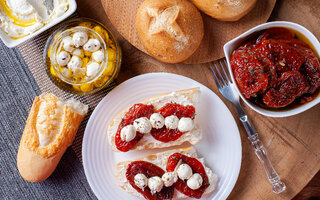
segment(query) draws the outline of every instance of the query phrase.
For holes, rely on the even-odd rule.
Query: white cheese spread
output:
[[[19,38],[24,37],[38,30],[47,24],[60,17],[69,9],[69,5],[68,0],[54,0],[54,8],[52,12],[48,16],[45,5],[45,0],[0,0],[0,28],[10,37],[15,39]]]

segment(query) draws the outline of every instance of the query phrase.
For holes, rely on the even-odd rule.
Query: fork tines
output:
[[[214,71],[213,66],[210,66],[211,71],[213,75],[215,81],[218,87],[221,88],[224,86],[229,85],[231,82],[227,73],[226,72],[227,64],[226,59],[221,59],[217,61],[216,60],[213,64],[215,69]],[[221,69],[224,72],[222,73],[221,74]]]

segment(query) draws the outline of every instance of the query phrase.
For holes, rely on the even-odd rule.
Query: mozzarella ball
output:
[[[77,31],[79,32],[74,33],[72,39],[75,47],[77,48],[84,45],[88,40],[88,34],[86,32],[82,31]]]
[[[76,48],[74,48],[74,44],[72,38],[70,36],[66,36],[62,41],[63,46],[64,50],[65,50],[69,52],[74,52],[72,51]]]
[[[187,182],[187,186],[193,190],[199,189],[201,186],[203,182],[202,176],[198,173],[194,173],[196,174],[193,174]]]
[[[84,57],[84,53],[82,49],[75,49],[72,54],[79,57]]]
[[[97,62],[99,62],[99,63],[103,61],[104,57],[104,55],[103,51],[99,50],[100,51],[97,51],[92,54],[92,58]]]
[[[178,128],[179,118],[177,116],[173,115],[166,117],[165,120],[165,126],[169,129],[176,129]]]
[[[120,133],[121,140],[128,142],[132,140],[136,137],[136,130],[134,126],[132,125],[128,125],[124,127],[123,127]]]
[[[152,128],[152,126],[149,120],[145,117],[140,117],[142,118],[135,119],[133,124],[137,131],[144,134],[150,132]]]
[[[70,59],[70,55],[69,53],[65,51],[61,51],[57,56],[57,61],[58,65],[63,66],[67,65]]]
[[[88,41],[83,47],[85,51],[93,52],[97,50],[101,47],[101,45],[99,41],[100,40],[94,39],[89,39]]]
[[[139,173],[135,175],[134,180],[135,185],[140,188],[143,189],[148,185],[148,181],[147,177],[143,174],[141,173]]]
[[[157,113],[153,113],[150,117],[150,122],[153,128],[160,129],[164,126],[165,122],[165,120],[163,116],[161,114]]]
[[[178,167],[177,171],[178,177],[183,180],[189,179],[192,175],[192,171],[191,167],[187,164],[182,164]]]
[[[91,77],[94,76],[99,72],[100,66],[97,62],[92,62],[88,64],[87,65],[87,76]]]
[[[168,187],[172,186],[178,179],[177,174],[174,172],[167,172],[163,174],[162,179],[164,183],[165,186]]]
[[[180,119],[178,125],[178,130],[182,132],[187,132],[192,130],[194,126],[194,123],[192,119],[190,118],[186,118],[184,117]]]
[[[73,71],[75,71],[81,67],[82,65],[82,60],[77,56],[72,56],[72,57],[69,62],[68,64],[68,68]]]
[[[150,189],[152,193],[159,192],[160,192],[163,187],[163,182],[161,178],[157,176],[155,176],[148,179],[148,186]]]

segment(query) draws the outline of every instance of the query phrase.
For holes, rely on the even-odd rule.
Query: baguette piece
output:
[[[88,106],[83,104],[80,102],[72,99],[65,101],[62,100],[52,94],[43,94],[38,97],[36,97],[31,108],[23,134],[21,138],[20,144],[17,156],[17,167],[22,177],[29,182],[39,182],[44,180],[52,174],[68,146],[70,146],[75,136],[79,126],[83,118],[86,114],[88,110]]]
[[[156,108],[154,109],[159,109],[165,105],[165,104],[173,102],[178,104],[185,105],[192,105],[197,109],[199,101],[200,95],[200,88],[193,88],[169,93],[161,94],[144,100],[140,103],[147,104],[151,104]],[[143,137],[131,150],[140,150],[149,149],[162,148],[179,145],[187,141],[192,144],[196,144],[201,140],[202,136],[201,131],[199,125],[197,114],[196,115],[195,120],[195,125],[193,129],[189,132],[184,133],[181,137],[174,141],[169,142],[165,143],[157,140],[153,138],[151,134],[145,134]],[[112,150],[118,152],[119,152],[115,144],[115,138],[118,127],[123,117],[127,113],[131,106],[121,112],[113,119],[108,128],[107,135],[108,133],[108,140]]]
[[[175,153],[180,153],[185,155],[188,156],[196,158],[202,163],[205,168],[209,181],[210,185],[205,191],[203,195],[204,195],[208,194],[212,192],[216,189],[218,180],[218,175],[214,174],[212,170],[205,166],[204,161],[204,159],[199,157],[194,147],[190,146],[190,147],[183,148],[171,150],[154,154],[149,155],[141,158],[137,160],[150,162],[156,165],[166,171],[167,161],[170,155],[174,154]],[[129,182],[126,177],[126,172],[128,165],[133,161],[123,161],[125,162],[121,162],[116,165],[116,178],[118,182],[119,186],[127,192],[139,197],[143,197],[142,195],[133,188]],[[184,198],[188,197],[176,190],[175,191],[173,198],[176,199]]]

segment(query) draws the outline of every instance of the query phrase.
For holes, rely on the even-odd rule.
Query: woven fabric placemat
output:
[[[46,42],[48,38],[53,31],[54,30],[50,29],[49,30],[30,40],[18,46],[18,48],[22,55],[39,87],[42,93],[52,93],[61,98],[66,99],[73,98],[79,100],[83,103],[89,105],[89,111],[87,115],[82,122],[80,126],[75,139],[71,147],[72,147],[80,161],[82,162],[82,156],[81,152],[82,146],[82,141],[85,128],[89,118],[93,110],[106,94],[116,86],[115,81],[102,90],[94,94],[90,95],[83,96],[75,95],[68,93],[60,89],[51,81],[46,72],[45,67],[43,63],[43,53]]]

